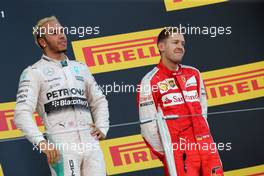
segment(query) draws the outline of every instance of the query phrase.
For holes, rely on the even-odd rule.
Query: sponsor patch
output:
[[[176,105],[182,104],[186,101],[187,102],[199,102],[199,99],[198,94],[196,90],[192,91],[183,91],[184,98],[181,93],[170,93],[162,96],[162,100],[163,104],[164,107]]]
[[[159,88],[161,93],[165,93],[169,90],[169,86],[166,81],[161,81],[163,82],[158,82],[158,86]]]
[[[166,79],[167,84],[169,85],[170,89],[177,89],[177,86],[175,82],[174,78],[168,78],[170,79]]]
[[[196,86],[197,86],[197,82],[195,76],[193,76],[187,80],[185,86],[185,87]]]
[[[212,169],[211,175],[214,176],[221,176],[222,175],[221,168],[220,166],[217,166],[213,168]]]
[[[153,105],[155,103],[152,101],[147,101],[149,102],[140,103],[140,107],[149,106],[149,105]]]
[[[84,109],[89,110],[89,106],[87,101],[86,98],[70,97],[66,98],[65,98],[57,100],[52,101],[48,103],[44,104],[45,112],[48,114],[52,112],[59,111],[69,108],[82,109]]]
[[[181,93],[171,93],[167,94],[163,96],[162,97],[163,106],[165,107],[170,106],[181,104],[185,103],[184,102],[184,100]]]
[[[84,82],[84,78],[81,76],[75,76],[76,80],[83,82]]]
[[[142,103],[147,101],[151,101],[153,99],[152,95],[148,95],[144,96],[140,97],[140,98],[139,102]]]

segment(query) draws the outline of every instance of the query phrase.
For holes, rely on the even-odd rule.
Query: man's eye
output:
[[[62,29],[60,29],[60,34],[63,34],[64,32],[64,30]]]
[[[49,31],[49,34],[53,35],[54,33],[54,31]]]

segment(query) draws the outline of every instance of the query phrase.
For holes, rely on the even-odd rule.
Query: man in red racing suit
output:
[[[184,54],[184,37],[180,33],[173,36],[169,35],[163,29],[158,38],[158,47],[161,54],[161,62],[141,80],[140,89],[137,96],[137,100],[141,125],[141,132],[144,139],[151,151],[158,156],[164,165],[165,171],[165,175],[169,175],[164,153],[164,149],[162,145],[156,120],[158,107],[160,107],[165,118],[167,126],[171,139],[171,143],[173,151],[177,174],[179,176],[223,176],[222,164],[214,142],[209,129],[206,118],[207,110],[207,104],[205,88],[199,71],[193,67],[181,65],[180,62]]]

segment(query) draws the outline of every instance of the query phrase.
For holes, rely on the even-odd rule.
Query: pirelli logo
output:
[[[202,6],[218,3],[225,2],[228,0],[164,0],[165,6],[167,11],[178,10],[190,8]]]
[[[202,76],[204,79],[205,84],[208,98],[208,102],[209,106],[221,105],[235,102],[247,100],[255,98],[264,97],[264,61],[259,62],[233,67],[217,70],[202,73]]]
[[[133,135],[135,136],[131,136],[113,139],[108,140],[104,141],[101,142],[101,146],[103,150],[107,167],[107,174],[110,175],[127,172],[135,171],[150,168],[159,167],[163,165],[161,163],[156,156],[152,154],[146,145],[141,136],[142,135]]]
[[[3,170],[1,164],[0,165],[0,176],[4,176]]]
[[[75,58],[87,64],[89,67],[92,73],[99,73],[120,70],[138,67],[150,65],[158,63],[160,58],[159,52],[156,45],[157,40],[157,36],[162,29],[156,29],[144,31],[125,34],[116,35],[92,39],[77,41],[72,42]]]
[[[230,171],[224,173],[225,176],[263,176],[264,174],[264,166],[263,164],[261,165],[255,166],[246,168],[238,169]]]
[[[10,102],[12,103],[1,103],[0,106],[0,139],[5,139],[18,137],[22,136],[22,133],[17,128],[14,123],[14,114],[15,102]],[[33,115],[34,120],[35,118],[36,124],[41,128],[39,129],[43,131],[44,129],[41,119],[37,113],[35,112]]]

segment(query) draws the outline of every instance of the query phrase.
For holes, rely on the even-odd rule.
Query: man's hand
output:
[[[94,123],[93,125],[92,123],[91,128],[92,126],[91,135],[95,137],[96,140],[101,140],[105,139],[106,136],[101,132],[101,130],[96,127]]]
[[[49,164],[53,164],[57,162],[60,159],[60,155],[58,150],[56,150],[55,145],[50,143],[49,143],[45,140],[46,141],[41,141],[38,146],[39,146],[40,150],[44,153],[46,154],[47,158]]]

